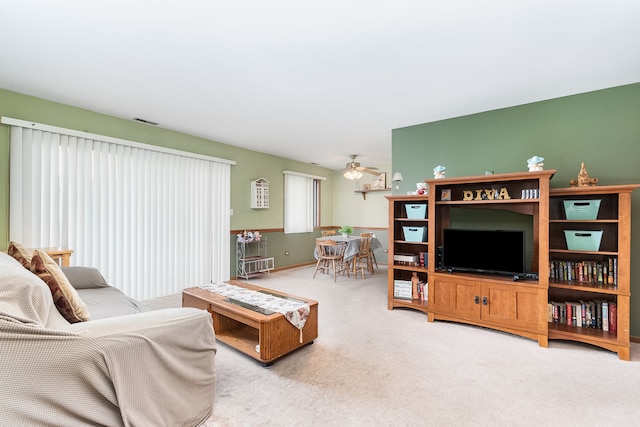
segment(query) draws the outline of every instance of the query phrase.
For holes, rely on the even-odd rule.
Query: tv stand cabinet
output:
[[[547,322],[548,262],[548,207],[549,181],[556,171],[529,172],[426,180],[428,184],[431,201],[428,217],[433,218],[429,234],[429,241],[434,242],[435,248],[443,244],[443,230],[451,225],[450,208],[461,208],[478,210],[497,209],[528,215],[532,219],[533,241],[532,264],[529,272],[539,275],[537,280],[530,274],[517,280],[512,276],[487,275],[456,272],[449,273],[438,269],[436,258],[429,262],[429,282],[428,321],[444,320],[461,322],[495,329],[534,339],[545,348],[548,344]]]

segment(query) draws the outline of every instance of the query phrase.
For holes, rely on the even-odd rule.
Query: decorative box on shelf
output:
[[[585,251],[597,251],[599,250],[603,232],[602,230],[564,230],[568,250]]]
[[[408,220],[409,219],[426,219],[426,210],[427,204],[406,204],[405,207]]]
[[[598,215],[601,200],[564,200],[563,202],[565,214],[567,220],[596,220]]]
[[[426,237],[426,233],[427,229],[423,226],[417,227],[403,226],[404,240],[408,242],[424,242]]]

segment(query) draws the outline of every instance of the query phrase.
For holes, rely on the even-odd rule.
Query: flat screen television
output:
[[[489,230],[448,228],[443,230],[442,267],[448,270],[481,273],[512,275],[525,275],[525,232],[521,230]]]

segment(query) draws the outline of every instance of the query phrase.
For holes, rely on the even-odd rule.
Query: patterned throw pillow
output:
[[[90,315],[88,310],[76,291],[72,286],[62,271],[60,267],[46,252],[36,249],[33,254],[31,261],[31,271],[43,280],[49,287],[55,304],[59,312],[71,323],[89,320]]]
[[[21,263],[25,268],[30,269],[31,265],[31,261],[32,255],[31,251],[27,250],[23,245],[17,242],[11,241],[8,248],[7,253]]]

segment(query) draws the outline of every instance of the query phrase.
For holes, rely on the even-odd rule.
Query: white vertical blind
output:
[[[284,175],[285,186],[284,197],[285,204],[284,221],[284,234],[311,232],[313,231],[313,217],[314,213],[313,188],[314,178],[307,175],[292,173],[285,170]]]
[[[63,247],[73,249],[72,264],[98,267],[109,283],[132,297],[142,300],[178,292],[183,288],[199,284],[227,280],[230,276],[230,167],[233,162],[169,150],[157,151],[155,147],[92,135],[85,137],[77,132],[56,128],[59,132],[13,125],[11,129],[10,198],[10,238],[29,247]]]

